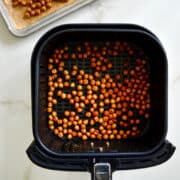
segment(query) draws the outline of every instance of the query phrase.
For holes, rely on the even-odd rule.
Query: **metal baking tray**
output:
[[[21,27],[18,27],[17,22],[18,24],[17,19],[12,18],[12,14],[11,14],[13,10],[10,10],[5,3],[5,1],[9,4],[10,0],[1,0],[0,3],[0,12],[2,15],[5,21],[10,32],[14,35],[20,37],[26,36],[30,34],[56,20],[78,9],[96,0],[75,0],[74,2],[64,5],[64,7],[63,7],[58,10],[53,11],[53,12],[38,18],[37,20]],[[23,17],[22,18],[23,20]]]

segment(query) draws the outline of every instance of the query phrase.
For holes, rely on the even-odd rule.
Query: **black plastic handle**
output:
[[[27,153],[32,162],[42,167],[49,169],[57,170],[78,171],[89,171],[94,174],[94,165],[98,163],[109,163],[111,166],[111,172],[118,170],[125,170],[143,168],[158,165],[168,160],[173,154],[175,150],[175,148],[172,144],[167,141],[165,141],[161,147],[159,149],[152,153],[145,156],[124,156],[117,158],[107,157],[93,158],[80,158],[76,156],[70,158],[66,158],[53,157],[49,155],[44,152],[37,146],[35,142],[33,142],[30,146],[27,151]]]

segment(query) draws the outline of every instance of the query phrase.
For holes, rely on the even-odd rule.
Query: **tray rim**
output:
[[[96,1],[97,0],[77,0],[77,1],[73,3],[46,16],[24,28],[20,29],[17,29],[14,24],[13,21],[10,16],[8,10],[5,6],[3,0],[1,0],[0,3],[0,14],[1,14],[6,25],[8,29],[11,33],[12,34],[17,37],[23,37],[29,35],[43,27],[51,23],[60,18],[64,17],[64,16],[73,12],[84,6]]]

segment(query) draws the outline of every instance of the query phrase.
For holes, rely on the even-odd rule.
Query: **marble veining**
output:
[[[0,180],[55,180],[59,179],[64,180],[79,180],[90,179],[90,174],[87,172],[68,172],[47,170],[39,167],[31,163],[25,152],[27,148],[33,140],[32,129],[31,106],[30,66],[30,59],[33,48],[38,39],[48,30],[58,25],[69,23],[129,23],[138,24],[146,27],[155,33],[159,37],[163,44],[167,53],[169,68],[169,128],[167,138],[176,145],[177,150],[172,159],[163,165],[151,168],[138,170],[116,172],[113,176],[113,180],[126,180],[130,179],[139,180],[146,178],[146,180],[157,180],[162,179],[167,180],[171,179],[176,180],[180,180],[180,171],[178,171],[180,164],[180,135],[179,131],[180,123],[179,119],[180,115],[179,106],[180,108],[180,62],[179,58],[180,46],[180,13],[179,9],[180,5],[180,0],[153,0],[149,1],[141,0],[97,0],[97,1],[47,26],[27,37],[21,38],[11,36],[0,14],[0,75],[1,79],[0,84],[0,120],[1,124],[0,129]]]

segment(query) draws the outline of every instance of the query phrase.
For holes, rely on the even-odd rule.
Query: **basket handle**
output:
[[[108,163],[98,163],[94,164],[94,165],[92,169],[92,180],[112,180],[112,176],[111,165]]]

